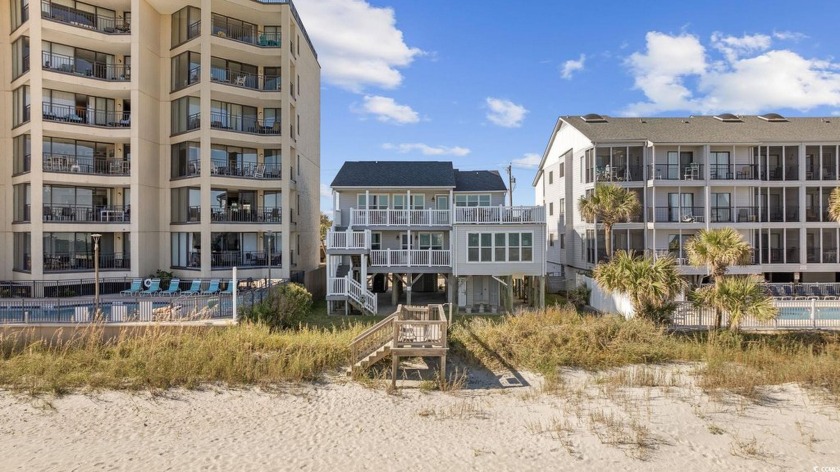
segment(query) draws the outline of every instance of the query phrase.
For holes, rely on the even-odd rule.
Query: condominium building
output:
[[[612,183],[633,191],[642,205],[639,213],[613,227],[613,248],[674,257],[685,275],[704,276],[707,270],[688,266],[685,243],[701,229],[734,227],[754,249],[749,260],[730,269],[732,273],[759,274],[771,282],[840,282],[838,259],[840,226],[828,216],[829,193],[839,185],[840,120],[833,118],[789,118],[773,113],[759,116],[720,115],[679,118],[619,118],[596,115],[559,117],[533,182],[537,202],[548,206],[548,271],[562,273],[573,283],[576,274],[589,271],[606,256],[603,228],[595,222],[582,219],[577,203],[600,183]]]
[[[317,56],[291,0],[42,0],[10,0],[0,5],[0,63],[3,103],[0,119],[0,151],[11,158],[0,160],[0,189],[5,200],[0,207],[0,278],[7,280],[54,280],[91,277],[95,266],[92,234],[101,234],[99,264],[106,277],[145,276],[159,269],[170,270],[183,277],[229,277],[233,266],[240,268],[240,277],[281,277],[319,267],[320,71]]]
[[[512,307],[514,287],[534,305],[543,305],[545,264],[545,230],[544,209],[540,206],[513,207],[505,205],[507,189],[498,171],[461,171],[454,169],[451,162],[345,162],[333,181],[334,225],[327,237],[327,297],[332,311],[353,306],[364,312],[377,313],[380,297],[383,304],[414,303],[421,299],[437,303],[450,302],[466,310],[481,312],[497,312]]]

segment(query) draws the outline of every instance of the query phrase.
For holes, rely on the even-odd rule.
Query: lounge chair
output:
[[[779,292],[777,287],[773,285],[767,285],[768,290],[772,297],[777,298],[781,298],[782,294]]]
[[[215,279],[211,280],[207,289],[202,291],[201,294],[204,295],[208,295],[217,294],[219,291],[219,286],[220,282],[219,279]]]
[[[180,278],[172,278],[170,282],[168,289],[164,291],[160,292],[160,295],[165,296],[172,296],[176,295],[181,292],[180,287]]]
[[[818,285],[812,285],[809,287],[812,296],[817,298],[820,299],[825,298],[825,296]]]
[[[805,289],[805,286],[801,284],[798,284],[794,286],[794,294],[799,297],[803,297],[807,296]]]
[[[130,296],[132,295],[136,295],[140,293],[142,289],[142,279],[134,279],[129,289],[120,291],[120,295]]]
[[[824,288],[826,288],[826,292],[828,296],[832,297],[836,297],[840,296],[836,290],[834,285],[828,285]]]
[[[193,280],[189,289],[181,292],[181,295],[187,296],[188,295],[196,295],[200,294],[201,290],[200,291],[202,281],[198,279],[194,280]]]
[[[793,289],[788,285],[783,285],[782,288],[783,291],[785,296],[792,297],[794,296]]]
[[[149,296],[157,294],[161,291],[160,286],[160,279],[152,279],[149,288],[146,290],[139,293],[142,295],[149,295]]]
[[[232,295],[233,293],[234,284],[233,280],[232,280],[227,283],[227,287],[224,290],[220,292],[221,294]]]

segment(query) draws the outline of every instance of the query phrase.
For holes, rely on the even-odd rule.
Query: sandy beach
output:
[[[690,385],[622,388],[603,375],[569,371],[561,388],[551,393],[542,390],[540,378],[523,372],[517,380],[502,373],[494,383],[472,373],[463,389],[450,392],[429,392],[414,385],[389,394],[384,388],[370,388],[337,376],[320,384],[284,387],[272,391],[207,388],[197,391],[174,390],[161,393],[104,392],[35,398],[7,393],[0,394],[0,452],[3,470],[142,470],[146,471],[223,470],[738,470],[810,470],[840,466],[840,409],[793,384],[768,389],[758,403],[734,396],[709,397]],[[654,374],[660,379],[684,377],[687,366],[668,366]],[[630,368],[636,374],[654,372],[647,368]]]

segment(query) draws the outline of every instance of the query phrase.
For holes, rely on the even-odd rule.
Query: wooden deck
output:
[[[395,312],[385,318],[358,336],[351,342],[352,370],[356,372],[364,371],[374,364],[390,356],[392,360],[392,386],[396,386],[397,369],[400,357],[440,357],[440,379],[445,380],[446,360],[448,349],[447,331],[449,323],[442,305],[415,306],[399,305]]]

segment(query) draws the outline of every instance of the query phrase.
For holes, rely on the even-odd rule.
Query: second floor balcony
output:
[[[515,206],[511,207],[499,206],[489,206],[485,207],[454,207],[454,224],[534,224],[545,223],[545,208],[541,206]]]
[[[371,248],[371,230],[359,231],[347,231],[328,231],[327,236],[326,245],[328,250],[336,250],[363,251]]]
[[[350,226],[447,226],[451,225],[450,210],[445,209],[441,210],[431,208],[425,209],[355,209],[351,208],[350,215]]]
[[[384,250],[372,250],[370,253],[370,265],[373,267],[451,267],[451,250],[434,249],[400,250],[386,249]]]

